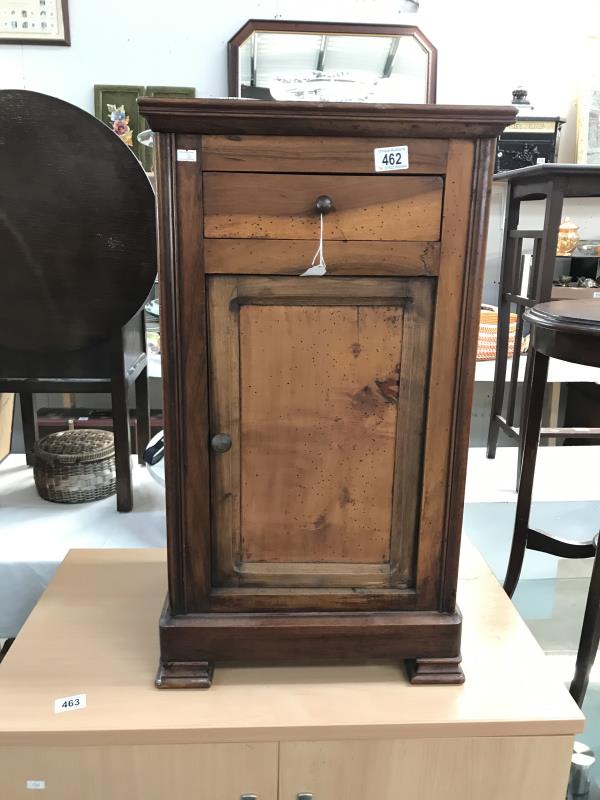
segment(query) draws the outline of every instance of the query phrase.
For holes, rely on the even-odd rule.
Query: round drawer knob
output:
[[[333,210],[334,207],[332,199],[326,195],[322,195],[317,198],[315,204],[317,211],[323,214],[326,214]]]
[[[211,442],[211,447],[214,452],[219,453],[224,453],[230,450],[232,443],[231,437],[224,433],[218,433],[212,437]]]

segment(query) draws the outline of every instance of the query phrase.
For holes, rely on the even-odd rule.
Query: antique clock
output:
[[[490,182],[497,135],[515,118],[512,107],[456,107],[142,98],[139,106],[156,135],[159,246],[165,416],[169,594],[160,623],[161,660],[156,685],[163,687],[210,687],[214,664],[237,662],[287,663],[374,658],[405,660],[413,683],[461,682],[460,655],[461,618],[455,600],[469,424]],[[322,235],[322,268],[307,271]]]

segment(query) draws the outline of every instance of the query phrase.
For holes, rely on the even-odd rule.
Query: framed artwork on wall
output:
[[[194,87],[145,86],[127,85],[94,85],[94,113],[96,117],[113,129],[115,133],[125,144],[129,146],[144,166],[147,171],[152,171],[152,149],[141,144],[137,138],[140,132],[149,127],[145,119],[140,115],[136,98],[143,96],[170,97],[195,97],[196,91]]]
[[[68,8],[68,0],[0,0],[0,43],[29,44],[42,44],[70,46],[70,39]]]
[[[586,65],[583,71],[583,79],[580,87],[577,105],[577,162],[580,163],[600,165],[600,37],[593,37],[588,40],[586,56]]]
[[[137,140],[137,136],[143,128],[136,99],[144,94],[144,87],[132,85],[94,85],[94,113],[96,117],[112,128],[116,135],[140,158],[140,152],[143,147]]]

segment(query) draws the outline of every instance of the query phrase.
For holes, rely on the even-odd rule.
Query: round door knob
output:
[[[219,453],[224,453],[228,451],[231,447],[232,443],[231,437],[224,433],[218,433],[212,437],[211,442],[211,446],[214,452]]]
[[[323,195],[317,198],[315,204],[317,211],[323,214],[326,214],[333,210],[334,207],[332,199],[329,196]]]

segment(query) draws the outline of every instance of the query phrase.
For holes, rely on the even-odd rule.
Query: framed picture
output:
[[[95,116],[109,126],[122,141],[131,148],[138,158],[143,147],[137,140],[137,136],[143,128],[141,122],[137,102],[137,98],[144,94],[144,87],[129,85],[94,85],[94,100]]]
[[[0,0],[0,43],[61,45],[70,46],[70,37],[68,11],[68,0]]]
[[[600,165],[600,37],[593,37],[588,40],[585,65],[577,103],[577,163]]]
[[[132,150],[145,167],[146,171],[152,171],[153,149],[143,146],[138,140],[138,134],[149,126],[146,121],[139,113],[137,98],[143,96],[170,97],[195,97],[195,87],[184,87],[117,85],[94,85],[94,115],[109,126]]]

